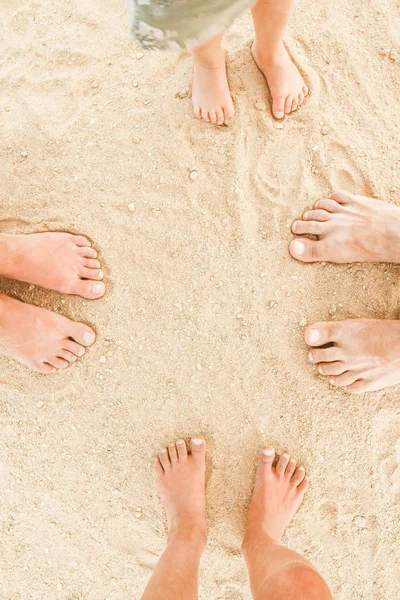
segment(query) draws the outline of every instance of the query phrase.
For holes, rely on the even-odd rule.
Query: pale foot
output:
[[[301,466],[297,467],[295,460],[286,454],[282,454],[274,467],[275,451],[272,447],[260,451],[258,462],[258,467],[253,495],[249,510],[248,519],[245,536],[245,540],[260,532],[265,534],[274,541],[279,542],[286,528],[298,510],[308,486],[308,481],[305,475],[305,469]]]
[[[158,477],[158,486],[161,498],[167,517],[169,535],[193,536],[205,544],[206,534],[205,464],[205,440],[194,438],[191,442],[191,450],[189,455],[185,442],[181,440],[171,444],[160,452],[155,464]]]
[[[192,97],[194,116],[205,121],[220,125],[226,124],[234,115],[234,107],[228,83],[226,70],[225,51],[220,47],[211,59],[206,59],[202,53],[202,57],[196,57],[196,51],[194,54],[194,74],[192,90]]]
[[[339,191],[331,195],[329,199],[323,199],[315,204],[314,210],[306,211],[302,219],[294,222],[292,228],[293,233],[297,235],[311,235],[319,237],[317,241],[304,238],[293,240],[290,245],[290,252],[295,259],[305,262],[324,261],[338,263],[367,262],[393,262],[400,263],[400,207],[378,200],[362,196],[357,196],[345,191]]]
[[[274,116],[278,119],[282,119],[285,115],[297,110],[303,103],[309,91],[298,69],[292,61],[283,43],[277,44],[272,50],[267,47],[262,47],[261,44],[255,41],[252,46],[252,55],[258,67],[264,75],[268,84],[272,98],[272,111]]]
[[[105,287],[102,281],[104,275],[100,267],[100,262],[96,259],[97,254],[85,237],[59,232],[42,233],[22,235],[12,235],[0,234],[0,274],[6,277],[26,282],[63,293],[78,295],[88,299],[95,299],[104,295]]]
[[[377,390],[390,386],[400,384],[400,321],[359,319],[336,322],[325,322],[314,324],[305,331],[305,339],[307,344],[312,347],[309,356],[310,361],[316,365],[320,374],[328,376],[330,384],[342,387],[348,392],[356,394]]]
[[[66,367],[85,353],[85,347],[89,346],[95,341],[95,334],[92,329],[81,323],[75,322],[65,317],[44,309],[24,303],[1,294],[0,299],[0,342],[14,358],[35,370],[46,374]]]

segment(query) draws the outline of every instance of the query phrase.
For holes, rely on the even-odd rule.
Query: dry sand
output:
[[[400,203],[399,4],[396,0],[329,2],[300,1],[292,22],[287,44],[313,90],[303,109],[279,127],[260,103],[270,104],[264,81],[250,58],[251,21],[245,14],[227,35],[230,80],[238,111],[231,127],[218,128],[192,120],[190,98],[174,97],[190,86],[190,56],[144,54],[131,43],[123,1],[62,0],[1,0],[0,15],[4,35],[0,47],[1,196],[0,215],[2,232],[25,232],[60,229],[89,234],[106,265],[108,294],[94,303],[0,279],[0,291],[94,325],[99,337],[91,352],[73,368],[51,377],[35,374],[0,352],[1,458],[1,597],[10,600],[126,600],[139,597],[165,544],[165,524],[150,464],[160,446],[180,436],[205,435],[209,449],[209,543],[201,568],[201,600],[249,600],[250,594],[240,544],[259,446],[268,443],[289,451],[306,465],[313,485],[302,508],[286,535],[286,542],[312,560],[329,582],[336,600],[396,600],[399,595],[400,410],[398,388],[355,398],[329,386],[308,363],[302,336],[304,324],[325,318],[366,317],[396,318],[399,310],[399,268],[391,265],[304,266],[289,259],[290,222],[313,202],[339,187]],[[188,174],[193,168],[199,175],[193,182]]]

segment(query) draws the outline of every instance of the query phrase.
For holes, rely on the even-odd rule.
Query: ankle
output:
[[[213,70],[218,69],[222,67],[225,68],[226,59],[225,56],[225,51],[221,45],[215,46],[211,49],[207,47],[203,47],[193,51],[193,58],[195,67],[199,66],[203,68]]]
[[[17,236],[4,234],[0,234],[0,274],[7,277],[7,276],[12,277],[16,270],[19,262],[18,254],[15,250],[15,245],[13,242]]]
[[[207,539],[206,528],[190,523],[186,524],[181,524],[178,526],[171,526],[168,536],[168,543],[178,542],[187,547],[197,550],[203,551],[206,545]]]
[[[280,38],[275,40],[261,41],[256,38],[253,43],[252,52],[256,59],[265,62],[277,62],[281,58],[283,54],[286,54],[286,50],[282,39]]]
[[[7,311],[7,303],[9,299],[7,295],[3,294],[0,294],[0,341],[3,336]]]
[[[273,538],[264,531],[259,526],[252,528],[247,527],[242,543],[242,551],[245,556],[260,548],[260,546],[266,547],[269,546],[280,546],[280,540]]]

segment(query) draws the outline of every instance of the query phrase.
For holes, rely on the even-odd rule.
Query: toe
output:
[[[159,458],[158,458],[154,461],[153,465],[156,472],[158,476],[162,476],[164,474],[164,470],[160,462]]]
[[[305,339],[306,343],[310,346],[322,346],[337,341],[339,336],[339,332],[338,323],[328,322],[321,322],[313,325],[307,328],[305,332]]]
[[[340,375],[347,371],[348,367],[344,362],[338,361],[323,363],[318,364],[318,372],[322,375],[326,376],[330,376],[334,375],[335,376]]]
[[[76,361],[77,360],[77,356],[74,354],[66,350],[59,350],[56,356],[65,360],[69,363],[72,363]]]
[[[379,387],[374,387],[371,383],[366,381],[367,380],[359,379],[353,383],[349,385],[344,388],[348,393],[355,394],[361,394],[365,393],[369,391],[373,391],[379,389]]]
[[[224,123],[226,124],[228,123],[230,119],[232,119],[235,113],[235,111],[233,103],[230,103],[230,104],[223,107],[224,119]]]
[[[338,361],[343,358],[343,352],[337,347],[334,346],[326,348],[314,348],[310,350],[309,355],[309,361],[315,364],[322,363],[330,363]]]
[[[85,258],[88,258],[93,259],[97,258],[97,254],[96,250],[90,247],[79,247],[78,252],[79,255]]]
[[[293,223],[292,228],[293,233],[299,235],[306,234],[320,236],[327,232],[327,227],[326,223],[321,222],[317,221],[310,221],[298,220]]]
[[[201,117],[201,112],[200,107],[196,106],[194,106],[193,110],[194,116],[196,119],[200,119]]]
[[[170,460],[172,464],[175,464],[178,460],[177,450],[176,447],[175,443],[171,443],[168,447],[168,451]]]
[[[289,250],[292,256],[297,260],[310,263],[324,260],[323,256],[323,252],[324,246],[323,241],[314,241],[306,239],[300,240],[294,240],[290,243]]]
[[[57,369],[48,363],[40,363],[36,368],[38,371],[44,374],[50,374],[56,371]]]
[[[66,338],[70,338],[79,345],[80,344],[83,346],[87,347],[93,344],[95,340],[95,334],[93,330],[89,327],[81,323],[74,322],[68,320],[65,329],[65,334]]]
[[[259,458],[259,462],[264,465],[270,466],[271,468],[275,458],[275,449],[271,447],[267,447],[260,452]]]
[[[163,468],[164,472],[168,472],[167,471],[171,466],[171,464],[169,458],[168,451],[164,448],[160,451],[159,456],[159,461]]]
[[[273,98],[273,104],[272,108],[273,114],[277,119],[282,119],[285,115],[285,97],[281,96],[277,96]]]
[[[61,358],[55,357],[50,357],[47,362],[52,366],[56,368],[57,369],[63,369],[67,367],[68,367],[69,363],[65,360]]]
[[[219,125],[223,125],[225,120],[224,113],[221,107],[219,110],[218,108],[216,112],[217,124]]]
[[[210,112],[209,110],[209,115],[211,123],[216,124],[217,122],[217,116],[215,110],[211,110]]]
[[[333,376],[329,378],[329,383],[332,385],[339,387],[344,387],[349,386],[358,380],[359,376],[360,375],[350,371],[347,371],[342,374],[337,376]]]
[[[91,246],[91,242],[86,238],[85,237],[80,235],[75,235],[77,236],[73,236],[73,240],[76,245],[82,247],[89,247]]]
[[[204,461],[205,457],[205,443],[204,439],[200,438],[193,438],[191,441],[191,450],[192,460],[200,462]]]
[[[333,193],[330,197],[331,199],[335,200],[340,204],[348,204],[352,202],[353,200],[353,195],[349,192],[344,190],[340,190],[338,191]]]
[[[296,468],[296,463],[295,459],[291,458],[289,461],[285,471],[285,477],[291,478]]]
[[[302,91],[305,97],[306,96],[307,96],[309,92],[309,91],[308,87],[304,84],[303,89],[302,87]]]
[[[333,214],[339,212],[341,208],[340,204],[334,200],[330,199],[321,199],[314,205],[317,209],[325,211],[326,213],[330,213]]]
[[[100,269],[101,265],[100,261],[95,259],[87,258],[83,258],[81,263],[83,267],[85,267],[89,269]]]
[[[298,105],[301,106],[303,104],[304,100],[305,97],[303,93],[299,93],[298,98]]]
[[[324,222],[328,221],[332,218],[330,213],[324,210],[316,209],[318,210],[312,210],[306,211],[303,215],[303,220]]]
[[[95,299],[99,298],[103,296],[105,292],[105,286],[103,282],[94,282],[90,280],[83,280],[77,279],[72,285],[70,289],[72,294],[80,296],[87,299]]]
[[[290,114],[290,113],[292,109],[293,99],[293,95],[292,97],[291,95],[286,98],[284,108],[286,114]]]
[[[297,110],[298,106],[298,97],[295,97],[292,102],[291,111],[294,112]]]
[[[71,340],[67,339],[63,342],[63,349],[73,354],[78,357],[84,356],[85,352],[85,348],[81,345]]]
[[[288,465],[290,458],[289,454],[283,453],[279,458],[276,467],[276,472],[279,477],[281,477],[284,475],[286,468]]]
[[[292,480],[293,484],[297,486],[304,480],[305,476],[305,470],[303,466],[298,466],[300,467],[297,467],[293,475]]]
[[[185,441],[181,439],[176,442],[178,457],[180,461],[184,461],[187,457],[187,449]]]
[[[102,280],[104,276],[104,274],[103,270],[99,269],[88,268],[84,266],[80,266],[78,270],[80,277],[82,277],[86,279],[97,280]]]
[[[307,477],[305,476],[301,483],[298,485],[297,490],[302,493],[304,494],[307,490],[309,486],[309,481]]]
[[[207,110],[201,109],[201,117],[205,122],[209,122],[210,120],[209,115]]]

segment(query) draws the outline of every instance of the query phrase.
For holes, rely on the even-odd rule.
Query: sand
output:
[[[181,436],[204,435],[208,444],[208,492],[209,540],[201,569],[200,600],[250,600],[247,577],[240,546],[259,446],[267,443],[290,452],[307,467],[312,484],[305,502],[284,538],[286,543],[307,556],[326,577],[336,600],[395,600],[399,594],[400,410],[398,388],[357,397],[329,387],[308,362],[303,337],[304,326],[317,320],[353,317],[397,318],[399,311],[399,268],[391,265],[301,265],[289,258],[290,223],[316,200],[341,187],[400,203],[400,54],[399,5],[397,1],[298,2],[287,45],[313,90],[303,109],[279,126],[271,118],[266,84],[248,54],[252,33],[249,14],[238,20],[227,35],[229,74],[238,112],[230,127],[218,128],[192,120],[190,97],[191,59],[186,55],[143,53],[131,43],[124,2],[60,0],[2,0],[0,11],[3,33],[0,50],[1,193],[0,226],[3,232],[29,232],[55,229],[86,233],[105,263],[107,295],[93,303],[0,279],[0,291],[93,325],[99,338],[86,357],[68,370],[53,376],[35,374],[0,351],[0,491],[1,597],[10,600],[125,600],[139,597],[165,544],[165,522],[150,463],[161,446]]]

